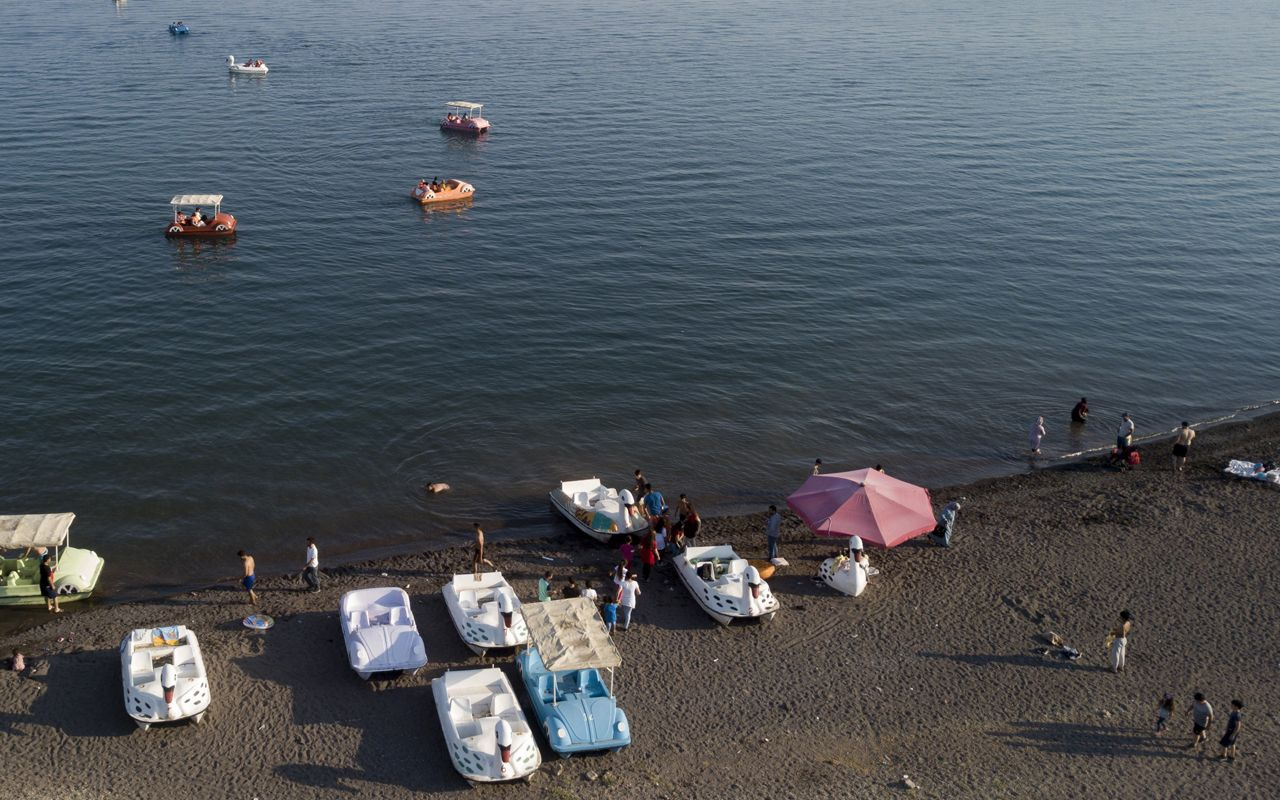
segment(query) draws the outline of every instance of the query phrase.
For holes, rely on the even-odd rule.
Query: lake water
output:
[[[711,513],[781,501],[820,456],[833,471],[884,463],[893,474],[935,486],[1027,469],[1026,431],[1038,413],[1049,418],[1043,463],[1110,442],[1121,411],[1132,411],[1143,434],[1270,403],[1280,396],[1276,256],[1280,249],[1280,6],[1262,2],[763,2],[759,0],[430,3],[408,0],[306,3],[55,0],[4,5],[0,81],[0,342],[4,513],[75,510],[74,540],[106,555],[105,593],[118,596],[234,574],[244,546],[270,571],[301,566],[304,535],[317,535],[328,561],[460,540],[475,519],[502,536],[558,529],[544,494],[560,479],[597,475],[621,486],[638,466],[670,496],[685,490]],[[235,243],[170,242],[162,236],[171,194],[221,192],[241,225]],[[419,176],[463,177],[478,188],[470,208],[423,212],[406,197]],[[444,135],[436,128],[445,100],[483,101],[494,132],[482,141]],[[228,77],[225,55],[266,59],[269,77]],[[1067,435],[1066,411],[1087,393],[1095,416],[1085,432]],[[426,497],[426,481],[452,483],[448,495]],[[193,33],[171,38],[165,26],[179,17]]]

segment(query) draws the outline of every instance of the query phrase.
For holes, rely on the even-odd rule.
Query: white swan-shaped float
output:
[[[826,559],[819,567],[817,578],[838,591],[851,596],[859,596],[865,591],[869,576],[876,573],[871,567],[863,551],[863,544],[860,537],[855,536],[850,539],[849,553]]]
[[[240,74],[264,75],[268,73],[268,68],[266,64],[260,60],[247,60],[245,64],[238,64],[233,55],[228,55],[226,61],[227,67],[231,73]]]

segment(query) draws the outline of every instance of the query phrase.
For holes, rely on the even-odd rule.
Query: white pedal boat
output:
[[[541,754],[532,731],[523,714],[511,683],[501,669],[491,667],[483,669],[452,671],[432,680],[432,691],[450,757],[456,770],[469,781],[486,782],[515,780],[529,776],[541,766]]]
[[[381,587],[349,591],[340,599],[340,619],[350,666],[363,679],[368,680],[374,673],[407,671],[413,674],[427,663],[427,654],[412,613],[408,593],[397,587]]]
[[[261,65],[255,65],[252,61],[241,64],[237,63],[234,55],[228,55],[226,61],[227,68],[231,73],[238,74],[265,75],[269,71],[267,65],[259,60],[256,62]]]
[[[153,724],[191,718],[197,723],[201,722],[210,702],[209,684],[196,635],[184,626],[171,626],[163,628],[144,628],[132,630],[124,638],[120,646],[124,700],[126,711],[139,727],[146,731]]]
[[[736,619],[757,619],[768,621],[776,614],[780,606],[756,568],[737,555],[729,545],[699,547],[693,545],[673,558],[677,573],[701,607],[720,624],[725,625]]]
[[[479,574],[455,574],[451,582],[443,587],[444,599],[454,625],[462,639],[473,652],[482,655],[489,650],[517,647],[528,643],[528,628],[520,610],[521,604],[516,594],[499,571]]]
[[[859,596],[865,591],[868,581],[868,568],[863,564],[856,562],[847,555],[825,559],[819,567],[817,578],[838,591],[851,596]]]
[[[602,543],[609,544],[614,536],[630,534],[641,535],[649,528],[649,521],[643,513],[635,513],[630,509],[636,507],[636,501],[630,490],[625,489],[620,492],[604,486],[599,479],[594,478],[561,482],[560,488],[550,493],[552,504],[581,532]]]

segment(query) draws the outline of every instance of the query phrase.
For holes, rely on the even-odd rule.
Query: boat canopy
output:
[[[223,199],[223,195],[194,195],[177,195],[172,198],[170,202],[172,206],[219,206]]]
[[[0,516],[0,550],[33,547],[60,547],[67,541],[69,528],[76,516],[73,512],[63,513],[15,515]]]
[[[589,598],[569,598],[521,605],[528,626],[531,644],[536,647],[544,664],[549,671],[566,671],[590,668],[611,669],[621,665],[621,657],[593,603]]]
[[[463,101],[451,101],[446,103],[446,107],[455,108],[476,112],[480,111],[484,105],[481,104]]]

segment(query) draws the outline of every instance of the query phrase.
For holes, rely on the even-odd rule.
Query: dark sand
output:
[[[968,495],[951,551],[915,542],[871,557],[882,573],[861,598],[848,598],[809,580],[823,554],[843,543],[817,540],[790,519],[781,552],[793,563],[770,582],[784,606],[774,623],[722,629],[708,618],[666,570],[645,585],[635,628],[617,637],[624,659],[617,690],[632,721],[636,743],[618,754],[558,760],[543,746],[544,764],[532,783],[478,787],[475,795],[496,798],[795,798],[904,796],[903,774],[919,784],[918,797],[1276,797],[1280,792],[1280,760],[1275,747],[1280,670],[1280,492],[1219,474],[1228,457],[1277,458],[1280,416],[1203,431],[1183,479],[1170,474],[1166,444],[1146,445],[1147,464],[1137,472],[1118,472],[1090,462],[933,493],[937,503]],[[471,790],[447,761],[428,683],[445,668],[478,666],[450,625],[439,590],[453,570],[466,569],[467,553],[456,549],[327,570],[323,594],[303,594],[300,584],[279,576],[260,581],[264,608],[279,624],[264,635],[242,629],[243,595],[230,585],[141,604],[100,606],[3,639],[4,652],[20,643],[36,663],[28,674],[0,673],[0,728],[4,736],[3,781],[9,795],[30,798],[254,798],[463,796]],[[117,645],[128,628],[176,623],[189,624],[201,637],[215,697],[205,723],[137,730],[123,711]],[[346,666],[335,608],[342,591],[385,583],[408,587],[432,662],[418,676],[364,684]],[[612,552],[568,533],[548,540],[492,545],[490,555],[527,599],[543,569],[603,581]],[[1187,708],[1193,691],[1204,690],[1219,714],[1207,752],[1214,753],[1233,696],[1247,703],[1240,759],[1230,764],[1190,756]],[[699,543],[731,542],[752,558],[763,554],[762,519],[708,519]],[[1122,607],[1136,614],[1127,675],[1108,673],[1102,639]],[[1036,653],[1040,633],[1056,630],[1084,654],[1077,663]],[[1151,737],[1155,706],[1165,690],[1177,695],[1177,717],[1164,739]]]

